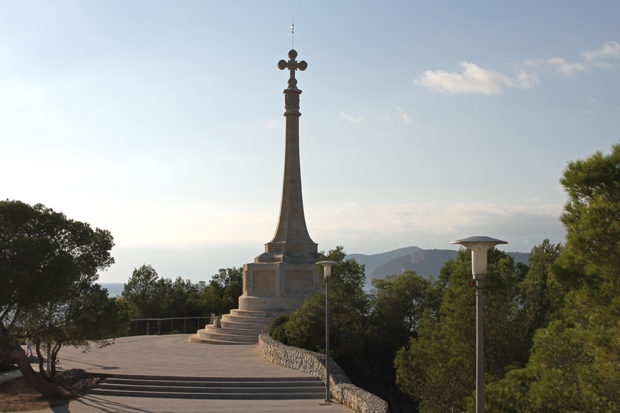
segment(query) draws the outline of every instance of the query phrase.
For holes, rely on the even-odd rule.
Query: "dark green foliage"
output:
[[[531,358],[526,368],[510,372],[505,379],[490,386],[486,396],[488,405],[496,412],[620,412],[620,324],[620,212],[620,145],[615,145],[608,157],[599,152],[588,159],[570,162],[561,181],[569,196],[562,219],[567,231],[567,245],[559,253],[558,259],[550,265],[551,271],[547,279],[547,295],[534,310],[549,308],[546,315],[549,325],[536,331]]]
[[[34,345],[38,347],[46,343],[51,343],[50,363],[51,371],[47,373],[42,367],[40,373],[51,381],[55,380],[55,361],[62,346],[82,347],[87,351],[92,344],[100,348],[111,344],[111,338],[122,336],[127,332],[129,317],[124,305],[115,299],[107,297],[107,290],[103,289],[97,284],[90,284],[86,282],[73,284],[70,288],[71,293],[68,299],[48,303],[25,313],[23,317],[23,326],[32,337]]]
[[[350,263],[334,267],[332,279],[334,288],[330,290],[330,308],[335,308],[341,320],[347,320],[335,329],[333,317],[331,335],[337,337],[330,343],[337,360],[356,384],[388,400],[393,411],[409,411],[417,409],[413,399],[419,402],[419,410],[425,412],[447,412],[472,410],[475,384],[475,290],[471,284],[471,252],[461,249],[457,259],[448,261],[442,269],[437,281],[425,279],[410,271],[373,281],[374,289],[370,295],[364,295],[357,287],[362,279],[358,264]],[[488,252],[488,273],[484,285],[485,325],[485,381],[492,397],[501,394],[502,399],[488,402],[512,407],[505,411],[527,411],[530,395],[517,394],[507,397],[506,392],[529,388],[533,373],[520,369],[528,362],[536,330],[559,318],[564,295],[568,291],[550,271],[564,249],[546,240],[532,250],[529,266],[515,264],[512,258],[495,248]],[[275,321],[269,333],[283,343],[322,352],[325,346],[324,292],[305,301],[301,309]],[[341,247],[327,255],[328,259],[342,262],[344,253]],[[408,400],[395,386],[396,381],[413,398]],[[356,343],[341,339],[344,333],[355,339]]]
[[[567,230],[567,243],[568,253],[562,256],[562,260],[555,270],[562,281],[572,286],[586,285],[601,295],[602,304],[616,291],[620,270],[620,144],[613,146],[611,155],[605,156],[599,152],[587,159],[570,162],[561,181],[570,196],[561,219]]]
[[[204,281],[194,284],[179,277],[174,282],[167,278],[160,278],[153,266],[144,264],[134,271],[123,291],[123,298],[130,311],[132,318],[206,317],[213,313],[220,315],[227,313],[232,309],[237,307],[239,297],[242,293],[243,277],[242,268],[236,268],[220,269],[218,274],[214,275],[208,285]]]
[[[12,315],[12,310],[19,312],[65,297],[70,293],[66,287],[81,278],[91,282],[96,280],[96,270],[106,268],[114,262],[109,252],[113,246],[113,239],[109,231],[97,229],[93,230],[88,224],[67,219],[65,215],[54,211],[40,204],[32,206],[18,201],[0,201],[0,286],[0,307],[3,311],[0,321],[5,323],[7,317]]]
[[[213,276],[208,286],[203,289],[199,297],[201,307],[205,312],[205,316],[214,313],[219,315],[229,313],[231,309],[238,308],[238,298],[242,295],[243,281],[243,271],[242,267],[236,268],[219,269],[219,273]]]
[[[124,300],[131,309],[131,318],[147,318],[164,317],[165,313],[166,297],[171,294],[172,286],[172,282],[168,279],[160,279],[157,273],[152,266],[144,264],[139,268],[134,270],[131,277],[124,287],[123,296]]]
[[[525,338],[531,343],[536,330],[547,325],[556,317],[557,313],[563,302],[564,297],[568,290],[565,286],[559,283],[551,271],[552,267],[561,254],[564,248],[559,244],[551,244],[549,240],[545,240],[542,244],[532,249],[529,262],[529,269],[523,282],[520,286],[520,302],[523,307],[521,315],[524,319]]]
[[[466,408],[467,401],[475,387],[475,290],[471,285],[471,253],[467,250],[461,250],[457,259],[448,261],[441,272],[438,287],[443,293],[440,309],[437,315],[430,306],[426,309],[417,337],[411,340],[410,347],[400,350],[396,359],[397,381],[405,391],[421,402],[420,412],[438,412],[461,411]],[[491,249],[488,254],[488,270],[484,286],[485,324],[485,370],[488,374],[487,380],[495,380],[503,375],[506,366],[526,362],[529,349],[522,342],[523,331],[518,316],[520,307],[517,301],[520,283],[523,279],[523,272],[517,269],[512,259],[499,250]]]
[[[48,396],[65,396],[60,389],[45,382],[33,372],[18,341],[27,327],[35,343],[47,342],[51,351],[50,358],[53,362],[61,346],[69,344],[79,346],[88,345],[88,339],[99,345],[106,345],[106,340],[124,330],[125,315],[121,305],[107,299],[106,293],[93,283],[98,279],[97,271],[109,267],[114,261],[109,252],[115,243],[109,231],[91,228],[89,224],[68,219],[65,215],[39,204],[33,206],[17,201],[0,201],[0,310],[0,351],[13,356],[23,374],[37,390]],[[49,380],[53,381],[54,370],[47,372],[40,366],[43,378],[50,372]]]
[[[342,356],[358,355],[364,350],[365,336],[365,325],[368,308],[368,298],[363,290],[365,281],[364,268],[353,259],[345,260],[346,254],[340,245],[327,254],[322,253],[320,260],[334,261],[340,264],[333,267],[329,284],[330,288],[330,348],[332,357],[337,359]],[[291,345],[319,352],[325,352],[325,292],[319,292],[311,298],[305,300],[301,308],[288,315],[288,320],[273,330],[282,341]],[[317,270],[319,274],[320,291],[325,291],[325,284],[322,266],[317,265]]]
[[[375,279],[371,282],[374,288],[370,296],[370,305],[371,309],[369,343],[379,351],[388,353],[393,360],[397,350],[406,345],[411,337],[416,337],[417,333],[424,311],[428,308],[431,314],[438,315],[439,309],[441,292],[434,281],[418,276],[415,272],[408,270],[398,275],[389,275],[382,279]]]
[[[363,291],[365,279],[364,268],[352,259],[345,260],[346,254],[341,246],[322,255],[321,259],[339,262],[337,266],[333,267],[330,282],[330,353],[356,385],[373,392],[388,401],[393,411],[409,411],[412,407],[411,401],[396,388],[393,359],[401,342],[416,334],[421,309],[425,306],[438,307],[439,290],[430,282],[411,272],[376,281],[372,296]],[[317,266],[321,279],[319,293],[305,301],[300,309],[274,321],[270,330],[271,337],[283,343],[324,353],[325,349],[325,298],[322,266]]]
[[[285,327],[288,320],[288,315],[282,315],[273,320],[268,333],[270,337],[271,337],[275,340],[287,345],[289,344],[286,336],[286,332]]]

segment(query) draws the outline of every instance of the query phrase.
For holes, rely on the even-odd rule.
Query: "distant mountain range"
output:
[[[358,254],[353,254],[347,255],[347,259],[354,258],[359,264],[366,264],[366,273],[367,283],[369,283],[375,278],[381,279],[390,274],[400,274],[407,270],[413,270],[419,275],[428,278],[431,274],[437,279],[439,275],[439,271],[446,261],[457,258],[458,251],[454,250],[443,250],[434,249],[424,250],[418,247],[413,246],[383,253],[370,255]],[[505,252],[510,256],[518,263],[528,264],[529,253],[515,252]]]

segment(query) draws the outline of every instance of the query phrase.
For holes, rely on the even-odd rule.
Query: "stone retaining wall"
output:
[[[265,334],[260,334],[258,343],[261,354],[268,360],[276,364],[308,373],[317,376],[326,383],[325,355],[294,347],[284,345]],[[373,394],[354,386],[340,367],[330,358],[330,388],[333,399],[360,413],[388,413],[388,403]]]

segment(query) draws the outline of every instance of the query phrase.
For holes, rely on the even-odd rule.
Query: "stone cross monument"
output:
[[[288,53],[289,61],[280,60],[277,67],[282,70],[287,69],[291,72],[287,87],[284,91],[285,103],[286,131],[284,173],[280,214],[275,234],[272,240],[265,245],[265,252],[256,257],[253,263],[244,265],[243,284],[243,293],[239,300],[239,310],[278,312],[290,312],[300,307],[304,299],[313,295],[316,291],[317,282],[316,263],[319,256],[316,245],[309,236],[305,221],[302,196],[299,151],[299,101],[302,91],[297,88],[296,70],[304,71],[307,67],[306,61],[296,62],[297,53],[294,49]]]

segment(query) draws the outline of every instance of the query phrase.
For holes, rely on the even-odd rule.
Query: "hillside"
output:
[[[425,277],[433,275],[437,278],[439,274],[439,271],[446,261],[456,258],[458,252],[454,250],[442,250],[434,249],[432,250],[419,250],[412,254],[401,256],[388,261],[381,265],[376,267],[373,272],[369,274],[368,279],[369,283],[373,278],[383,278],[387,275],[394,274],[400,274],[406,270],[413,270],[419,275]]]
[[[411,246],[387,252],[372,255],[356,254],[358,253],[347,255],[347,259],[353,258],[360,264],[366,264],[366,272],[367,282],[370,282],[371,277],[375,268],[393,259],[403,256],[412,254],[421,249],[415,246]]]
[[[357,254],[350,254],[346,258],[354,258],[359,264],[366,264],[366,271],[367,283],[369,283],[375,278],[383,278],[387,275],[394,274],[400,274],[406,270],[413,270],[419,275],[426,277],[432,275],[437,278],[440,270],[446,261],[457,258],[457,250],[452,250],[434,249],[424,250],[417,247],[409,247],[378,254],[371,255]],[[506,252],[517,262],[528,264],[529,253],[515,252]]]

